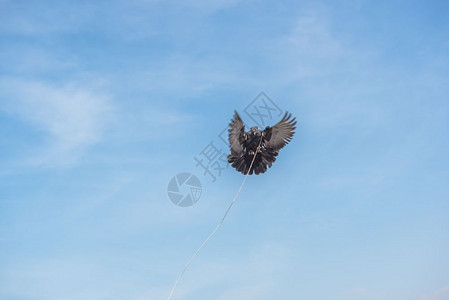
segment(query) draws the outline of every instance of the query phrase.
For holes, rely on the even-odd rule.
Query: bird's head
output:
[[[259,131],[258,127],[256,126],[254,126],[250,128],[250,133],[254,135],[258,135],[257,134]]]

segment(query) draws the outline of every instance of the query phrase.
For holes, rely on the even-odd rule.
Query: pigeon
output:
[[[236,110],[229,126],[229,141],[231,153],[228,156],[228,162],[239,172],[245,175],[250,175],[254,174],[258,175],[266,172],[268,168],[272,166],[275,161],[280,149],[281,149],[290,142],[295,132],[296,118],[291,118],[292,115],[286,112],[281,120],[273,127],[267,126],[264,130],[260,130],[257,126],[251,127],[249,131],[245,132],[245,127],[241,118]],[[253,165],[251,169],[250,168],[254,155],[255,157]]]

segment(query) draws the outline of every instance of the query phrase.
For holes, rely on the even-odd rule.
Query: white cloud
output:
[[[422,300],[449,300],[449,286],[446,286],[437,291],[432,294],[422,296],[421,299]]]
[[[39,82],[34,82],[3,80],[0,84],[6,97],[2,107],[9,113],[16,116],[24,122],[30,124],[34,129],[43,133],[42,145],[33,150],[33,155],[24,162],[28,165],[41,166],[57,166],[71,164],[89,147],[100,140],[106,128],[107,123],[112,119],[113,108],[110,97],[106,94],[93,91],[88,88],[72,83],[61,86],[55,86]]]
[[[360,297],[362,296],[366,296],[368,292],[366,288],[362,287],[354,287],[350,289],[349,294],[352,296],[356,296]]]
[[[66,255],[62,258],[55,258],[27,259],[20,261],[12,261],[5,266],[3,282],[0,282],[1,294],[10,298],[19,297],[30,297],[34,295],[45,295],[45,299],[114,299],[165,299],[170,291],[172,282],[167,285],[162,284],[165,278],[171,278],[177,275],[165,276],[167,265],[159,261],[157,257],[150,257],[139,253],[146,252],[131,252],[112,255],[106,251],[106,253],[92,253],[88,256],[74,256]],[[218,299],[234,299],[238,300],[261,299],[274,299],[285,294],[278,288],[283,285],[282,278],[275,278],[272,274],[282,274],[288,266],[288,258],[284,257],[291,252],[280,246],[268,245],[254,251],[257,255],[246,255],[233,260],[227,259],[218,261],[214,259],[206,261],[204,255],[188,271],[175,292],[173,299],[196,299],[197,294],[208,293],[209,287],[219,285],[223,287],[212,294]],[[25,283],[27,288],[23,289]]]
[[[186,273],[175,292],[175,298],[184,299],[194,299],[194,296],[212,286],[222,286],[216,291],[214,296],[221,300],[226,299],[246,300],[251,299],[275,299],[284,294],[281,288],[287,284],[283,281],[283,276],[276,278],[272,274],[286,274],[289,270],[289,261],[292,256],[291,249],[276,243],[264,242],[266,243],[256,245],[251,254],[232,259],[220,259],[214,258],[205,262],[205,258],[198,258]]]
[[[177,0],[168,1],[154,0],[136,0],[135,2],[139,4],[148,5],[153,5],[157,3],[161,3],[166,2],[170,3],[173,5],[177,5],[189,8],[193,8],[203,13],[209,13],[207,14],[213,13],[222,9],[226,9],[237,5],[244,1],[240,0],[192,0],[184,1],[186,0],[181,1]]]
[[[29,299],[38,296],[47,299],[94,299],[163,299],[164,293],[146,281],[147,277],[141,271],[137,271],[131,266],[128,270],[112,259],[80,257],[71,257],[67,258],[35,259],[24,262],[13,262],[3,271],[4,279],[0,284],[0,296],[7,298],[24,298]],[[137,287],[146,287],[150,285],[151,291],[141,291],[145,288],[140,289]],[[141,294],[150,295],[145,298]]]
[[[229,59],[225,59],[215,56],[207,56],[193,59],[185,55],[170,55],[165,58],[161,58],[160,61],[149,67],[144,71],[134,72],[129,79],[125,77],[125,81],[132,81],[133,87],[143,91],[157,91],[172,94],[180,95],[184,98],[201,95],[214,88],[244,83],[248,84],[252,84],[252,80],[245,75],[245,70],[235,62]]]
[[[349,55],[348,50],[332,33],[329,29],[329,19],[324,8],[320,8],[310,9],[302,11],[297,17],[290,31],[271,43],[271,58],[275,59],[277,64],[282,66],[281,78],[279,82],[286,84],[306,78],[322,77],[333,73],[337,70],[343,59]],[[282,49],[282,54],[279,56],[279,49]]]
[[[295,51],[299,51],[300,53],[315,57],[319,57],[327,60],[343,54],[343,50],[342,46],[332,35],[329,31],[326,17],[322,11],[307,11],[299,16],[296,25],[288,39],[288,41],[296,46]]]

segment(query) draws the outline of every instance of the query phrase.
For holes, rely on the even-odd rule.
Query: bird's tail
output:
[[[254,162],[253,167],[249,170],[253,156],[247,153],[244,153],[240,155],[231,155],[233,154],[228,155],[228,161],[235,169],[243,174],[248,174],[252,175],[253,173],[257,175],[260,174],[265,173],[270,166],[275,162],[278,151],[274,151],[270,149],[266,149],[262,148],[261,152],[257,153]]]

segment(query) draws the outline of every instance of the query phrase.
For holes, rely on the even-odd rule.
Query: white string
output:
[[[205,240],[190,259],[185,266],[175,283],[167,299],[168,300],[170,300],[180,280],[183,276],[185,272],[196,257],[201,250],[205,245],[219,229],[223,223],[229,212],[232,207],[236,201],[245,183],[250,172],[260,147],[262,140],[262,136],[258,146],[258,147],[253,156],[253,158],[247,173],[245,176],[243,181],[239,189],[234,198],[230,204],[221,220],[212,232]]]

